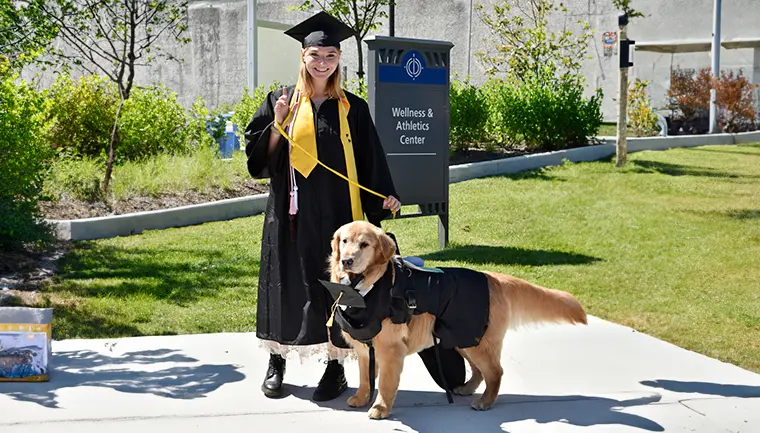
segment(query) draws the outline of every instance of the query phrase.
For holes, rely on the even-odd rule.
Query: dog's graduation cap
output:
[[[356,34],[354,30],[324,11],[318,13],[285,31],[285,34],[301,42],[303,48],[315,46],[330,47],[340,48],[340,42]]]
[[[355,288],[349,285],[339,283],[335,283],[323,280],[318,280],[326,287],[338,305],[341,305],[349,307],[366,308],[366,304],[364,299]]]

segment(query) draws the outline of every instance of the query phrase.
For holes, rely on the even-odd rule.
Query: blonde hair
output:
[[[307,69],[303,58],[300,64],[299,77],[296,86],[296,90],[301,90],[305,96],[312,97],[314,93],[313,79]],[[338,64],[335,71],[333,73],[328,79],[326,86],[325,92],[328,98],[340,99],[343,94],[344,94],[341,85],[341,81],[340,64]],[[303,50],[301,56],[306,52],[306,50]]]

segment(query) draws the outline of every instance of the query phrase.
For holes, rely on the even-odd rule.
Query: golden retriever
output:
[[[512,276],[484,271],[487,278],[490,302],[488,325],[485,333],[477,346],[457,350],[470,363],[472,375],[464,385],[452,390],[457,395],[472,395],[484,379],[487,387],[481,397],[472,402],[472,409],[489,410],[497,399],[503,372],[500,360],[506,330],[520,324],[549,322],[577,324],[587,324],[587,316],[579,301],[567,292],[540,287]],[[371,340],[376,352],[377,368],[373,374],[378,378],[378,395],[368,414],[371,419],[386,419],[390,414],[398,388],[405,357],[432,346],[435,317],[430,314],[414,314],[409,324],[393,324],[388,318],[383,321],[381,331]],[[394,241],[379,228],[367,222],[355,221],[338,228],[332,240],[332,252],[327,261],[332,282],[339,282],[346,277],[352,278],[361,274],[364,278],[355,289],[362,290],[372,286],[388,268],[387,264],[394,256],[396,249]],[[342,334],[355,351],[359,360],[360,382],[357,392],[346,401],[350,407],[364,407],[370,398],[369,365],[369,347],[355,340],[345,330]]]

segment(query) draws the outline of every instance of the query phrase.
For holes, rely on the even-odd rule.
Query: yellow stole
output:
[[[296,94],[291,100],[290,107],[292,113],[294,105],[297,105],[290,135],[297,144],[292,146],[290,156],[291,166],[306,178],[316,166],[318,162],[314,115],[310,98],[304,95],[300,90],[296,89]],[[341,89],[341,97],[338,102],[339,107],[340,135],[345,157],[347,170],[347,177],[353,182],[348,182],[353,220],[363,220],[363,215],[358,184],[351,134],[347,118],[350,106],[345,94]]]

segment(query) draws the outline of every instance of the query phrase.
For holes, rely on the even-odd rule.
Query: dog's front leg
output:
[[[370,394],[369,367],[369,348],[364,344],[356,342],[353,345],[358,357],[359,371],[359,385],[354,396],[348,398],[347,404],[351,407],[363,407],[369,402]],[[372,374],[377,378],[377,367]]]
[[[385,345],[376,346],[376,354],[378,361],[379,372],[378,391],[378,395],[373,405],[368,414],[371,419],[384,419],[390,416],[392,406],[394,402],[398,388],[405,358],[407,353],[407,348],[403,341],[395,341]]]

